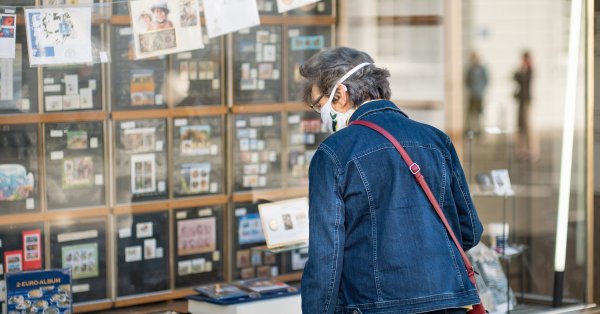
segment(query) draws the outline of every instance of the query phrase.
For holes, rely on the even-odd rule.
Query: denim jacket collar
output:
[[[406,114],[400,109],[392,102],[388,100],[374,100],[363,104],[363,105],[359,106],[357,110],[351,115],[349,122],[352,122],[356,120],[362,119],[363,117],[375,112],[386,110],[393,110],[398,112],[408,118],[408,115]]]

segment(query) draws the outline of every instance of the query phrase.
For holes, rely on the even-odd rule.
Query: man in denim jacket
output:
[[[331,313],[464,313],[469,306],[480,302],[476,289],[469,279],[459,252],[424,193],[392,144],[377,132],[361,126],[346,127],[349,122],[360,119],[373,122],[390,132],[404,147],[413,160],[420,165],[423,174],[464,250],[470,249],[479,242],[483,229],[471,199],[464,174],[452,143],[448,136],[436,128],[411,120],[390,101],[389,71],[375,66],[371,57],[363,52],[343,47],[324,51],[310,58],[299,70],[305,79],[304,99],[309,106],[321,114],[323,122],[334,133],[320,145],[311,162],[309,175],[310,223],[309,257],[302,279],[302,308],[304,314]]]

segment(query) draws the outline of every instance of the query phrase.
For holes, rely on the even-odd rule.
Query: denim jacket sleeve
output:
[[[470,194],[468,184],[461,165],[454,147],[450,139],[447,137],[447,147],[450,153],[452,177],[451,184],[451,188],[458,214],[460,226],[460,231],[462,239],[463,250],[467,251],[479,243],[483,231],[483,227],[480,221]]]
[[[325,314],[334,313],[337,304],[343,260],[343,250],[345,241],[344,212],[344,204],[340,193],[339,176],[341,169],[340,163],[329,149],[322,145],[317,151],[312,159],[309,172],[309,257],[304,269],[301,285],[302,309],[304,314]]]

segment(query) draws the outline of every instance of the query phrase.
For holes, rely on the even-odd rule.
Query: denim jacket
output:
[[[476,289],[470,281],[458,250],[420,187],[392,144],[377,132],[362,126],[354,125],[345,128],[328,137],[319,147],[311,162],[309,174],[309,257],[303,273],[301,289],[303,314],[335,313],[415,313],[480,304]],[[434,127],[411,120],[389,100],[377,100],[363,104],[351,116],[351,121],[359,119],[374,122],[388,131],[403,145],[413,161],[420,165],[421,171],[443,210],[449,223],[465,251],[479,243],[483,229],[471,199],[466,179],[452,143],[447,135]]]

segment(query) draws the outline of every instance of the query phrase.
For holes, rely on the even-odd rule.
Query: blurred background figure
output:
[[[530,118],[532,94],[531,96],[531,85],[533,77],[533,69],[531,56],[529,51],[524,51],[521,58],[521,63],[513,77],[517,84],[517,88],[514,96],[518,104],[518,128],[516,152],[519,158],[524,159],[536,160],[538,156],[537,150],[534,145],[533,141]]]
[[[466,84],[468,91],[468,108],[466,125],[467,127],[467,132],[472,132],[476,135],[478,135],[482,132],[481,118],[483,111],[483,101],[484,95],[488,82],[488,76],[487,69],[482,64],[479,56],[477,52],[473,51],[470,57],[470,61],[466,75]]]

